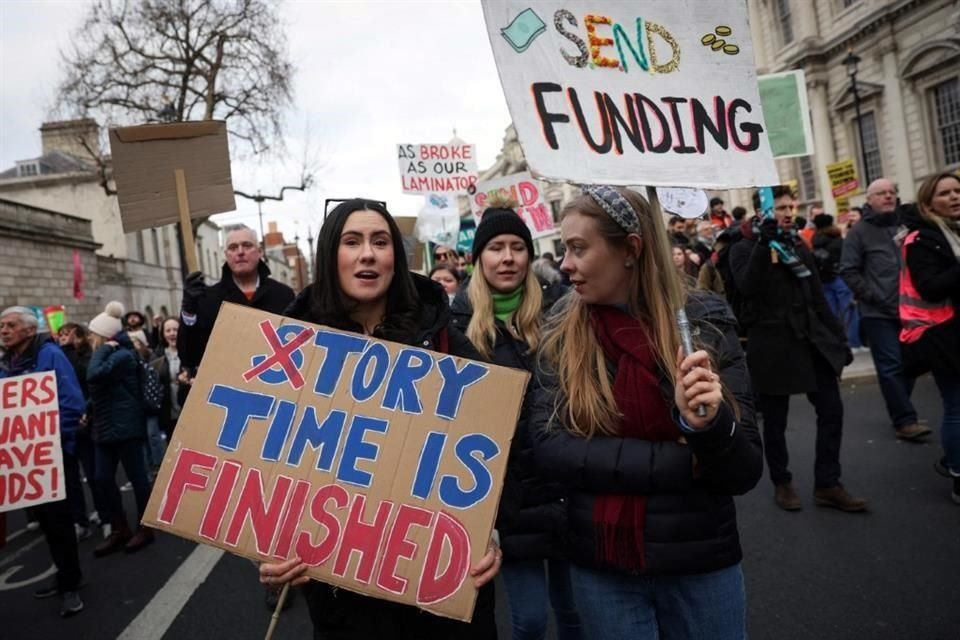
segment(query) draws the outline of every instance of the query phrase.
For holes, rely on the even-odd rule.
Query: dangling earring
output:
[[[627,259],[624,264],[624,268],[631,269],[634,265],[634,263],[632,259]]]

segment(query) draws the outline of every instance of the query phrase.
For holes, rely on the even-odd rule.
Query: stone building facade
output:
[[[175,314],[178,309],[182,286],[180,260],[175,226],[171,225],[124,234],[116,196],[108,195],[101,184],[100,172],[89,149],[99,149],[99,128],[95,120],[83,120],[44,123],[40,128],[42,152],[40,157],[18,161],[14,167],[0,173],[0,198],[87,221],[97,247],[94,268],[99,274],[97,282],[104,301],[119,300],[129,309],[137,309],[149,314]],[[196,247],[201,268],[209,279],[219,279],[223,258],[221,230],[214,222],[206,221],[196,230]]]
[[[921,181],[939,169],[960,169],[960,2],[956,0],[747,0],[758,73],[764,74],[795,69],[805,70],[816,154],[808,158],[777,160],[781,181],[797,180],[801,201],[807,204],[822,203],[829,212],[835,210],[825,166],[838,160],[853,160],[862,185],[882,175],[898,183],[903,200],[912,200]],[[861,148],[853,100],[852,82],[842,61],[852,49],[860,59],[857,76],[864,140]],[[748,204],[748,192],[730,194],[734,204]]]
[[[98,243],[94,241],[90,221],[78,217],[23,204],[0,198],[0,309],[15,305],[41,306],[60,304],[65,306],[68,320],[86,322],[102,310],[107,300],[99,285]],[[79,256],[82,272],[83,299],[74,298],[74,252]]]

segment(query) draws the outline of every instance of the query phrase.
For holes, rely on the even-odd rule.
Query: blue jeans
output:
[[[850,289],[840,277],[836,277],[833,281],[823,284],[823,289],[828,306],[834,315],[842,324],[846,332],[848,343],[851,348],[856,348],[861,346],[859,338],[859,315]]]
[[[576,611],[570,579],[570,566],[564,561],[552,560],[508,560],[503,563],[501,573],[508,596],[511,615],[513,640],[543,640],[546,634],[548,610],[547,603],[548,588],[550,601],[556,618],[558,640],[579,640],[583,638],[580,619]]]
[[[904,375],[901,345],[899,341],[900,323],[898,319],[863,317],[860,322],[870,348],[876,371],[879,385],[886,404],[887,411],[896,429],[917,422],[917,414],[911,402],[910,397],[914,386],[915,378]]]
[[[153,415],[146,418],[147,434],[147,440],[145,446],[146,461],[149,470],[156,469],[160,467],[165,453],[166,443],[162,432],[159,425],[159,416]]]
[[[716,572],[681,576],[633,576],[575,566],[571,566],[571,577],[577,605],[587,637],[602,640],[680,640],[697,639],[722,640],[742,640],[746,638],[746,605],[743,575],[739,564]]]
[[[100,487],[102,499],[102,510],[98,507],[99,514],[103,523],[112,523],[114,519],[123,517],[123,509],[121,496],[116,480],[117,465],[122,462],[126,475],[133,487],[137,509],[136,523],[141,522],[150,494],[150,485],[147,475],[143,449],[144,443],[142,439],[135,439],[118,442],[95,444],[96,481]]]
[[[940,392],[943,404],[943,417],[941,427],[941,443],[946,456],[946,465],[953,474],[960,474],[960,376],[950,376],[934,373],[934,380]]]

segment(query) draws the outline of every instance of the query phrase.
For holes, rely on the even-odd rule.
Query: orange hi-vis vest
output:
[[[915,287],[907,265],[907,247],[915,241],[920,231],[912,231],[905,239],[902,246],[902,263],[899,286],[899,314],[902,327],[899,338],[902,343],[913,343],[920,339],[924,332],[931,327],[942,324],[952,319],[956,313],[949,298],[939,302],[929,302],[923,299]]]

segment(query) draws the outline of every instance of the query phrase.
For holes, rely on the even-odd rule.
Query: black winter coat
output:
[[[782,262],[772,263],[770,248],[757,242],[750,233],[730,249],[730,264],[741,299],[740,320],[747,334],[747,361],[755,392],[764,394],[785,395],[816,391],[815,358],[824,357],[838,377],[852,356],[847,346],[843,327],[828,307],[812,256],[803,242],[796,242],[794,249],[798,257],[813,273],[810,277],[799,279]]]
[[[430,614],[409,606],[369,597],[312,580],[303,588],[314,629],[314,636],[334,640],[371,640],[385,638],[400,640],[495,640],[497,636],[494,613],[495,595],[493,581],[480,588],[472,622],[468,624]],[[452,355],[478,360],[480,356],[461,332],[449,327],[450,315],[447,297],[440,285],[423,276],[412,273],[419,298],[420,315],[417,332],[409,344],[437,351],[445,350]],[[282,314],[300,320],[310,320],[310,284]],[[347,318],[340,329],[356,330]]]
[[[261,261],[258,267],[260,283],[252,299],[248,300],[237,286],[227,265],[223,265],[221,281],[207,287],[204,297],[200,301],[195,323],[190,326],[184,317],[181,322],[178,334],[177,347],[183,369],[199,367],[222,303],[229,302],[246,306],[272,313],[281,313],[295,298],[293,290],[286,285],[270,278],[270,269]]]
[[[933,371],[948,376],[960,376],[960,265],[941,229],[915,214],[904,220],[910,230],[919,230],[917,238],[907,247],[906,264],[918,293],[928,302],[939,303],[948,298],[952,300],[955,317],[944,323],[927,329],[915,343],[903,343],[905,373],[919,375],[927,371]]]
[[[736,400],[741,415],[735,420],[733,409],[724,403],[711,429],[689,435],[677,430],[677,441],[653,442],[632,438],[598,435],[588,439],[568,433],[554,409],[562,403],[557,380],[547,371],[538,371],[530,420],[537,466],[547,477],[564,483],[568,497],[566,554],[576,564],[609,569],[597,560],[593,515],[595,495],[616,494],[646,495],[645,560],[647,575],[679,575],[705,573],[734,565],[742,559],[733,497],[753,489],[762,474],[761,440],[756,427],[749,377],[735,328],[736,322],[726,303],[716,295],[696,291],[685,308],[696,335],[695,340],[713,353],[723,383]],[[672,406],[674,394],[672,376],[661,378],[661,392]],[[683,434],[687,444],[678,441]]]
[[[91,357],[87,371],[90,411],[92,423],[92,439],[99,444],[108,444],[146,438],[146,421],[137,352],[126,333],[122,332],[111,338],[120,346],[102,345]]]
[[[528,417],[532,396],[528,392],[517,426],[513,441],[496,524],[504,557],[508,559],[543,559],[561,555],[560,534],[565,527],[566,507],[564,503],[565,491],[561,483],[548,481],[536,470]],[[526,343],[513,337],[502,321],[497,320],[497,335],[490,363],[534,373],[534,354],[530,353]],[[473,313],[466,291],[462,289],[451,306],[452,317],[451,325],[465,334]],[[545,312],[553,300],[548,297],[545,301]]]
[[[863,219],[849,230],[843,244],[841,263],[841,275],[858,300],[861,317],[898,318],[898,298],[900,265],[900,249],[895,239],[900,221],[900,213],[882,214],[875,213],[867,204],[863,211]]]
[[[831,283],[839,276],[843,245],[843,239],[839,229],[835,227],[828,227],[827,229],[819,230],[814,234],[812,242],[813,254],[818,273],[822,283]]]

